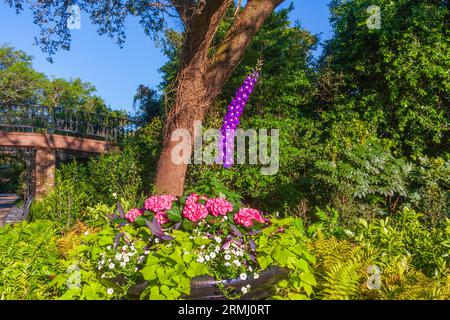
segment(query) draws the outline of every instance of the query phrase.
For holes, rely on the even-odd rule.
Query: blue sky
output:
[[[33,24],[32,14],[26,11],[18,15],[6,5],[4,1],[0,0],[0,44],[4,43],[25,51],[34,57],[33,64],[35,69],[49,76],[60,77],[68,79],[78,77],[85,81],[92,83],[97,89],[99,95],[104,98],[107,104],[116,109],[132,110],[132,102],[133,96],[139,84],[143,84],[156,88],[162,76],[157,71],[167,60],[151,40],[145,36],[140,26],[136,21],[131,19],[127,25],[127,38],[124,48],[120,49],[110,38],[97,35],[95,26],[90,25],[89,20],[82,16],[81,23],[81,30],[72,30],[72,47],[69,52],[59,51],[54,57],[54,64],[49,63],[46,59],[46,55],[42,53],[38,47],[33,46],[33,38],[39,34],[39,28]],[[294,0],[295,9],[290,16],[292,21],[299,20],[303,27],[315,34],[321,34],[321,40],[328,39],[331,35],[328,19],[329,14],[327,5],[330,0]],[[287,7],[291,1],[286,1],[281,7]]]

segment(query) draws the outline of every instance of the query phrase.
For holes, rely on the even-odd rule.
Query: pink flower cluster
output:
[[[233,211],[233,207],[232,204],[228,201],[222,198],[214,198],[207,200],[207,201],[205,205],[208,210],[212,215],[216,217],[220,215],[224,216],[228,213]]]
[[[154,218],[158,221],[160,225],[165,224],[171,221],[170,220],[168,217],[166,213],[162,212],[157,212],[154,216]]]
[[[177,200],[175,196],[169,195],[158,195],[156,196],[152,196],[145,200],[144,204],[144,208],[155,213],[154,217],[160,224],[164,224],[170,221],[167,215],[166,211],[171,209],[173,201]]]
[[[155,196],[152,196],[145,200],[144,204],[144,208],[155,213],[166,212],[166,211],[171,209],[172,207],[172,202],[176,200],[175,196],[169,195],[159,195]]]
[[[206,218],[208,214],[208,210],[205,205],[197,202],[202,198],[203,200],[204,198],[205,197],[201,197],[196,194],[196,193],[192,193],[186,200],[185,206],[183,209],[183,216],[188,219],[194,222],[201,220]]]
[[[256,221],[261,223],[265,223],[266,221],[258,210],[249,208],[241,208],[238,213],[234,215],[234,223],[242,225],[246,227],[252,227],[253,225],[253,220],[257,220]]]
[[[213,198],[209,199],[205,196],[200,196],[194,192],[186,200],[182,213],[184,217],[191,221],[196,222],[205,219],[210,214],[215,217],[221,216],[225,216],[229,213],[233,212],[233,207],[230,202],[223,198]],[[154,217],[161,225],[170,222],[166,212],[172,208],[172,203],[177,200],[174,196],[168,195],[162,195],[158,196],[152,196],[145,200],[144,209],[132,209],[126,213],[125,218],[131,222],[135,221],[137,217],[142,215],[147,210],[154,212]],[[241,208],[234,216],[234,223],[247,227],[252,227],[254,222],[266,223],[268,221],[263,218],[261,214],[258,210],[249,208]],[[199,202],[202,199],[205,203]]]
[[[128,221],[133,222],[135,221],[138,216],[141,216],[144,212],[144,210],[140,209],[130,209],[125,215],[125,217]]]

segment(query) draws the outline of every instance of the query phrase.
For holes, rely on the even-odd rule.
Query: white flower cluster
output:
[[[100,259],[98,263],[97,269],[104,272],[101,276],[101,278],[106,278],[108,272],[113,272],[119,266],[123,269],[127,267],[131,263],[132,266],[135,266],[134,270],[135,272],[139,269],[134,265],[144,262],[145,256],[149,254],[148,250],[144,251],[144,255],[139,256],[138,252],[133,243],[129,245],[124,245],[115,252],[110,253],[110,257],[108,257],[108,252],[104,252],[100,253]],[[110,251],[114,250],[112,246],[108,246],[106,251]],[[136,256],[134,261],[132,257]]]
[[[229,247],[227,247],[224,251],[224,258],[226,261],[224,265],[227,267],[229,267],[233,265],[237,267],[241,267],[244,259],[245,252],[243,248],[242,248],[234,242],[232,242]]]
[[[243,294],[247,294],[250,290],[251,286],[252,285],[248,284],[247,285],[242,287],[241,290]]]
[[[211,248],[211,251],[203,252],[199,253],[197,258],[197,262],[201,263],[208,262],[216,258],[217,257],[219,252],[220,252],[220,247],[218,246],[214,246],[216,247]],[[203,246],[199,247],[203,250],[205,249],[205,246]]]

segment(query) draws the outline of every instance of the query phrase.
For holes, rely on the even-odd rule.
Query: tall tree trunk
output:
[[[238,16],[222,42],[218,45],[215,55],[208,57],[212,42],[220,22],[225,15],[227,8],[232,4],[233,0],[216,0],[200,1],[195,10],[189,11],[188,6],[184,9],[182,0],[177,0],[179,11],[183,14],[186,31],[186,35],[181,56],[181,68],[178,78],[176,100],[167,117],[162,151],[158,165],[156,179],[156,189],[159,194],[171,194],[179,197],[183,194],[185,178],[187,170],[187,164],[175,164],[172,160],[172,153],[178,142],[171,141],[172,132],[177,129],[187,129],[191,135],[193,144],[193,127],[195,121],[203,121],[207,109],[214,101],[228,78],[240,60],[246,48],[260,27],[272,12],[284,0],[248,0],[245,8]]]
[[[156,183],[156,187],[159,194],[170,194],[178,196],[183,195],[184,183],[188,165],[184,163],[176,164],[172,159],[172,154],[179,141],[171,141],[172,131],[179,129],[187,129],[191,137],[191,147],[193,146],[194,132],[194,121],[203,121],[206,110],[211,100],[204,82],[203,76],[204,72],[202,70],[205,66],[198,62],[199,66],[186,66],[180,73],[178,81],[176,98],[175,103],[168,115],[165,128],[163,145],[157,170]]]

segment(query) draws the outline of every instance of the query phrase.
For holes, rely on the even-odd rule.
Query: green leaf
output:
[[[180,207],[174,205],[171,209],[167,211],[168,218],[172,221],[177,222],[181,221],[182,220],[181,211]]]
[[[144,217],[140,216],[139,216],[135,219],[134,223],[140,226],[145,226],[146,224],[146,219]]]
[[[306,283],[312,286],[317,285],[316,280],[313,274],[309,272],[305,272],[305,273],[301,275],[301,280]]]
[[[158,267],[158,265],[154,264],[153,265],[149,265],[145,267],[141,270],[141,274],[142,274],[145,280],[149,280],[150,281],[156,279],[157,277],[156,271]]]
[[[162,298],[160,294],[160,291],[158,286],[153,286],[152,288],[151,286],[150,295],[150,300],[162,300]]]

